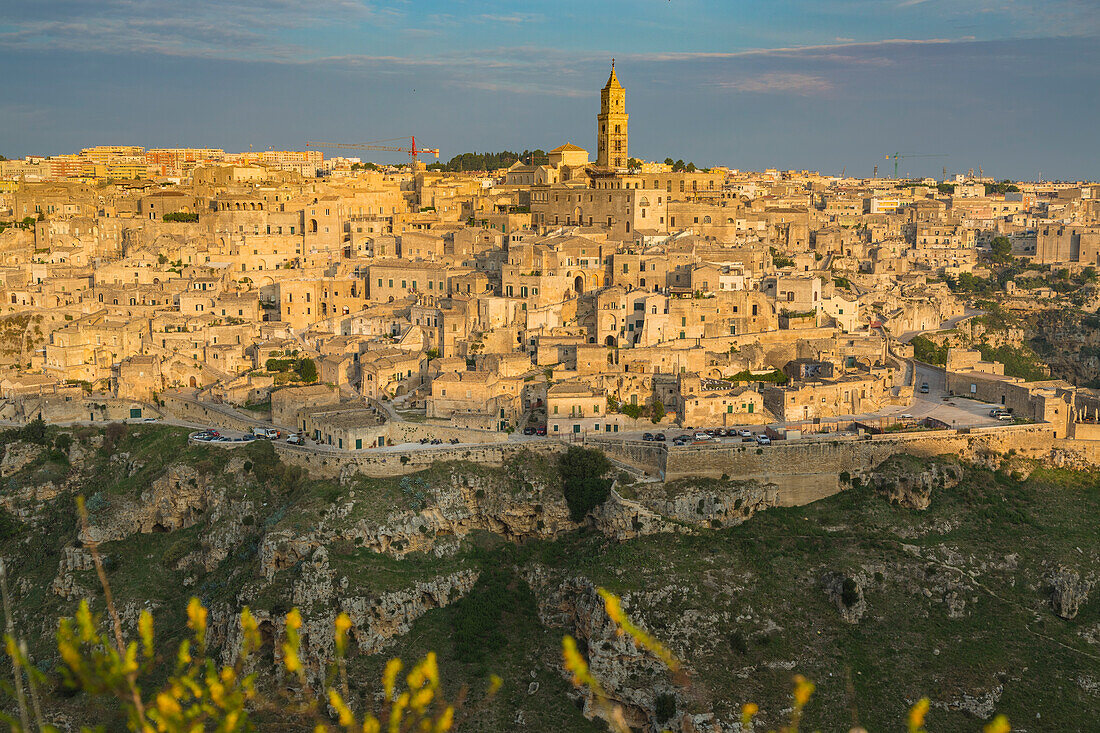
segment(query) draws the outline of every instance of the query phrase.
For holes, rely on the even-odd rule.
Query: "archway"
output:
[[[195,376],[191,376],[189,380],[189,386],[193,388],[197,388],[197,380]]]
[[[577,295],[580,295],[584,290],[584,279],[582,275],[578,275],[574,280],[574,290]]]
[[[615,336],[608,335],[605,339],[605,346],[612,347],[617,347],[617,342]]]
[[[318,224],[316,219],[311,219],[309,223],[309,231],[312,233],[317,233],[318,229]]]

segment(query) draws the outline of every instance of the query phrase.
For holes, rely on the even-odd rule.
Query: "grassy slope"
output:
[[[1077,677],[1100,678],[1100,649],[1081,638],[1086,628],[1100,634],[1100,601],[1091,600],[1071,622],[1051,614],[1044,579],[1050,566],[1062,560],[1083,569],[1095,567],[1100,548],[1093,519],[1100,508],[1100,478],[1094,474],[1038,470],[1023,484],[987,471],[972,470],[960,487],[937,492],[927,513],[893,507],[866,489],[848,491],[805,508],[768,510],[740,527],[688,536],[658,535],[618,544],[588,532],[516,547],[484,533],[470,539],[458,557],[441,560],[416,554],[404,560],[370,557],[354,546],[330,546],[332,565],[359,587],[383,593],[458,567],[514,568],[537,562],[633,596],[628,610],[644,625],[671,642],[694,670],[694,709],[730,714],[748,700],[759,702],[768,716],[783,708],[793,670],[815,679],[819,692],[807,712],[809,725],[839,731],[856,719],[871,730],[898,729],[910,702],[925,694],[942,703],[973,691],[1004,686],[997,709],[1037,729],[1083,730],[1100,715],[1100,699],[1081,690]],[[489,670],[507,679],[501,701],[474,721],[481,729],[592,730],[566,698],[567,687],[558,670],[562,629],[544,629],[533,612],[533,600],[512,571],[506,594],[481,593],[476,603],[429,611],[385,656],[352,659],[355,678],[371,683],[390,653],[410,660],[431,649],[439,652],[445,680],[470,682],[476,695]],[[206,528],[202,525],[171,533],[134,536],[102,548],[113,559],[110,577],[120,602],[154,600],[159,633],[168,639],[183,631],[182,608],[193,593],[209,602],[230,601],[257,578],[255,546],[264,528],[310,525],[328,503],[350,490],[377,497],[379,506],[399,507],[404,500],[392,480],[357,480],[353,486],[283,477],[263,444],[242,448],[256,464],[251,480],[228,487],[237,495],[253,498],[258,508],[253,531],[218,569],[184,586],[185,573],[167,569],[162,559],[198,547]],[[63,494],[43,509],[46,519],[37,531],[4,532],[0,553],[12,558],[18,628],[27,630],[42,668],[58,664],[49,644],[50,620],[75,608],[50,590],[62,548],[76,533],[70,495]],[[144,466],[128,478],[99,456],[80,482],[88,496],[137,492],[168,465],[181,459],[218,475],[228,458],[225,450],[186,447],[181,431],[141,425],[117,446]],[[873,579],[865,589],[869,612],[859,625],[845,625],[820,588],[823,572],[860,570]],[[487,639],[477,659],[457,647],[456,630],[485,613],[503,633]],[[281,571],[253,605],[281,611],[297,568]],[[977,730],[979,721],[965,713],[935,707],[928,721],[939,731]],[[63,474],[65,467],[39,464],[8,480],[8,488]],[[943,586],[965,599],[965,617],[948,618]],[[701,633],[683,619],[692,610],[722,620]],[[451,465],[422,473],[429,481],[461,466]],[[975,572],[981,587],[944,562]],[[79,583],[94,589],[93,573],[80,573]],[[1014,570],[1006,567],[1005,555],[1016,554]],[[538,693],[527,695],[532,681],[539,682]],[[478,474],[509,475],[479,467]]]

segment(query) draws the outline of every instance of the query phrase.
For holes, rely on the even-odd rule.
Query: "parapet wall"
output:
[[[350,472],[357,472],[369,477],[381,477],[408,474],[429,468],[433,463],[448,461],[465,461],[494,466],[502,466],[507,459],[525,451],[542,455],[555,455],[565,451],[565,444],[552,439],[547,441],[486,444],[475,446],[468,445],[447,447],[418,445],[405,451],[394,449],[346,452],[320,452],[280,442],[273,443],[280,458],[286,463],[300,466],[316,475],[332,478]]]
[[[844,488],[839,477],[843,472],[853,476],[865,475],[896,452],[921,456],[956,455],[968,460],[980,460],[991,455],[1005,455],[1011,450],[1024,457],[1049,458],[1056,451],[1070,451],[1075,461],[1094,462],[1100,458],[1100,446],[1084,441],[1056,440],[1052,427],[1044,425],[1025,425],[974,429],[968,432],[946,431],[821,439],[778,441],[767,447],[749,443],[689,446],[668,448],[664,444],[608,439],[587,439],[585,444],[604,451],[618,460],[670,480],[695,476],[755,480],[776,486],[780,503],[784,505],[802,505],[830,495]]]

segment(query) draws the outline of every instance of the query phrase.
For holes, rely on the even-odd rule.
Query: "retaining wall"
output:
[[[415,446],[403,451],[394,449],[346,452],[320,452],[280,442],[274,443],[277,454],[286,463],[300,466],[316,475],[335,478],[346,471],[358,472],[369,477],[381,477],[413,473],[428,468],[435,462],[448,461],[465,461],[494,466],[502,466],[506,460],[524,451],[544,455],[554,455],[566,450],[563,443],[552,439],[547,441],[453,446]]]

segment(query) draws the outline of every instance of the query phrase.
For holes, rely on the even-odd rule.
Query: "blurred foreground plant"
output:
[[[84,600],[73,617],[60,619],[56,642],[65,667],[60,671],[67,685],[93,696],[117,698],[125,714],[127,729],[136,733],[227,733],[256,730],[249,714],[258,708],[279,715],[284,723],[293,719],[315,733],[341,730],[359,733],[445,733],[474,711],[465,709],[466,689],[462,688],[454,704],[442,697],[436,655],[430,652],[400,680],[402,660],[390,659],[382,675],[383,703],[374,711],[353,703],[347,676],[346,657],[351,620],[344,612],[334,622],[335,659],[330,663],[323,692],[312,691],[301,657],[301,615],[295,607],[285,617],[285,634],[278,646],[287,677],[296,683],[297,690],[283,689],[278,700],[261,700],[255,668],[263,641],[256,618],[246,606],[240,614],[241,642],[232,665],[218,665],[207,651],[208,610],[193,597],[187,608],[189,636],[179,643],[170,675],[161,683],[153,683],[168,662],[156,653],[153,614],[142,610],[137,623],[137,639],[126,642],[97,546],[87,542],[104,592],[111,631],[100,631],[103,624]],[[55,733],[56,729],[44,722],[36,691],[46,679],[29,660],[24,645],[15,637],[2,560],[0,578],[6,620],[5,649],[13,664],[18,717],[4,716],[13,733]],[[503,680],[493,674],[481,705],[487,703],[500,689]],[[87,536],[87,514],[81,497],[77,507]],[[26,687],[32,703],[28,709]]]

